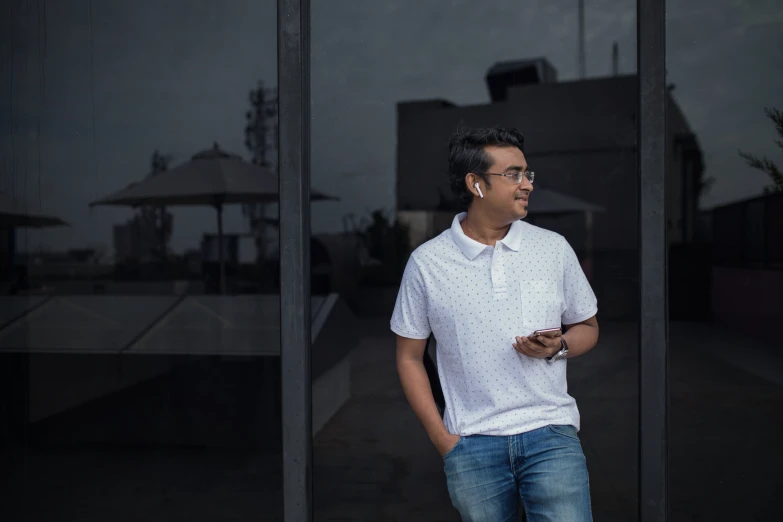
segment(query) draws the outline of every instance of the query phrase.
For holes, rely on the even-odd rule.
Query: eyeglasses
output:
[[[532,185],[535,178],[535,173],[531,171],[527,171],[523,172],[519,171],[515,171],[517,172],[501,174],[497,173],[483,173],[486,175],[500,176],[505,177],[509,179],[515,184],[521,183],[523,178],[527,178]]]

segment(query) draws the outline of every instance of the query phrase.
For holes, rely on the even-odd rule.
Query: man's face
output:
[[[492,162],[487,172],[492,188],[487,188],[484,182],[480,180],[480,186],[484,195],[483,203],[489,211],[500,219],[512,222],[526,217],[527,213],[529,196],[533,189],[532,183],[525,177],[518,183],[510,177],[499,176],[489,174],[511,174],[527,172],[528,166],[523,152],[519,148],[508,146],[503,147],[495,146],[486,146],[485,151]]]

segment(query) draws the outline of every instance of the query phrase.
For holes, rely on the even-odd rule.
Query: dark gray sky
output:
[[[199,0],[95,1],[70,0],[30,2],[17,0],[3,3],[0,36],[3,81],[0,87],[0,187],[74,224],[70,229],[28,234],[29,244],[65,248],[101,243],[111,246],[111,225],[126,221],[129,209],[87,209],[88,202],[140,179],[148,171],[150,154],[156,147],[180,162],[215,142],[244,156],[243,131],[248,92],[259,80],[276,85],[276,2],[269,0]],[[439,97],[464,105],[488,102],[483,74],[494,61],[545,56],[557,67],[561,81],[576,78],[576,0],[417,1],[367,2],[312,0],[312,139],[313,187],[341,196],[342,202],[314,204],[313,225],[315,232],[341,229],[341,217],[350,211],[360,216],[376,207],[394,208],[395,103],[402,100]],[[783,105],[783,4],[776,0],[693,0],[668,3],[668,68],[677,99],[703,145],[708,173],[718,182],[702,203],[706,206],[757,194],[767,182],[763,175],[746,168],[735,152],[739,147],[783,160],[773,145],[774,131],[762,108]],[[610,73],[612,41],[620,42],[621,73],[635,72],[635,0],[586,0],[587,75],[600,76]],[[174,249],[196,247],[202,233],[215,231],[214,212],[208,209],[175,209]],[[227,232],[244,231],[239,209],[226,212]]]

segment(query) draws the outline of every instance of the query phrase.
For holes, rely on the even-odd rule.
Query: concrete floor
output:
[[[767,379],[783,360],[783,348],[744,338],[706,324],[672,324],[670,338],[671,431],[670,450],[670,473],[672,521],[778,521],[781,510],[774,501],[780,481],[775,479],[783,463],[780,413],[783,409],[783,386]],[[445,487],[441,461],[406,404],[394,374],[393,341],[384,333],[385,322],[379,322],[355,354],[354,398],[320,436],[316,448],[317,479],[316,490],[318,520],[460,520],[451,507]],[[583,357],[569,362],[569,390],[576,398],[582,415],[581,437],[590,472],[595,521],[637,521],[638,365],[636,333],[634,324],[611,323],[603,325],[599,347]],[[763,353],[743,370],[725,361],[734,353]],[[360,494],[372,484],[385,496]],[[353,498],[370,504],[365,509],[351,504]],[[356,491],[348,483],[364,484]]]
[[[672,521],[778,521],[782,510],[777,504],[783,456],[780,413],[783,409],[783,347],[738,336],[729,331],[702,324],[673,324],[671,330],[671,409],[670,474]],[[280,455],[245,451],[163,448],[71,448],[30,449],[25,456],[5,455],[9,468],[24,469],[23,476],[1,473],[6,497],[0,505],[0,520],[17,521],[240,521],[281,520]],[[362,341],[352,355],[352,398],[323,429],[314,444],[314,504],[316,521],[459,521],[446,492],[441,460],[409,408],[399,387],[394,364],[394,341],[387,327],[388,318],[361,320]],[[581,436],[590,472],[595,521],[636,521],[637,436],[637,339],[632,323],[604,323],[599,346],[589,354],[569,362],[569,390],[576,398],[582,414]]]

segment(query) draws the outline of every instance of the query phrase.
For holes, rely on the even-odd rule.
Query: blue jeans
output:
[[[474,435],[461,438],[443,458],[449,493],[453,504],[465,522],[518,522],[520,499],[528,522],[579,522],[592,521],[588,474],[585,457],[575,427],[566,425],[551,425],[522,434],[510,436],[494,436]]]

